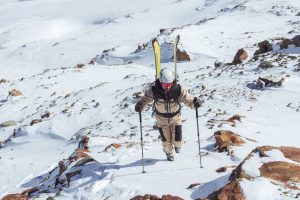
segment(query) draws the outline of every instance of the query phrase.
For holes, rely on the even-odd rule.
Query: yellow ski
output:
[[[159,79],[160,71],[160,47],[159,43],[155,37],[152,41],[152,44],[154,52],[155,59],[156,73],[156,79]]]
[[[177,64],[176,66],[177,58],[177,53],[176,55],[177,50],[177,46],[179,42],[180,38],[180,37],[178,34],[177,36],[174,43],[174,50],[173,54],[174,60],[174,77],[175,75],[174,79],[177,83]]]

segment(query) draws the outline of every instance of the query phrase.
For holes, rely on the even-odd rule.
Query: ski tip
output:
[[[152,41],[152,45],[156,42],[158,42],[157,38],[153,38]]]

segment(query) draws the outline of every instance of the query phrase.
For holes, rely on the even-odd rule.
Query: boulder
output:
[[[268,42],[270,41],[264,40],[266,41],[263,41],[259,43],[258,44],[259,49],[256,51],[255,51],[254,55],[257,55],[265,53],[273,50],[272,45]]]
[[[177,61],[190,61],[190,56],[188,54],[185,50],[181,51],[178,49],[177,49],[176,53],[176,57]]]
[[[289,45],[291,45],[293,42],[289,39],[285,39],[281,41],[283,42],[280,43],[280,49],[287,49]]]
[[[298,35],[293,38],[292,39],[292,45],[293,43],[296,47],[300,47],[300,35]]]
[[[245,60],[248,58],[248,53],[243,49],[239,49],[234,57],[234,58],[231,64],[234,65],[240,64]]]
[[[229,153],[229,149],[232,147],[230,146],[238,146],[244,143],[245,143],[243,139],[237,134],[232,132],[233,131],[225,130],[219,130],[214,133],[214,135],[216,142],[215,146],[217,147],[218,151],[222,152],[224,151],[228,151]]]
[[[22,96],[23,95],[21,91],[14,89],[8,92],[9,94],[9,96]]]

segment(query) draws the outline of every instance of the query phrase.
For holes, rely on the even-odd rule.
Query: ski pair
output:
[[[157,39],[155,37],[152,41],[153,50],[154,50],[155,63],[156,71],[156,75],[155,79],[159,79],[160,73],[160,63],[161,65],[160,58],[160,45]],[[175,40],[174,43],[173,48],[174,66],[174,79],[177,83],[177,64],[176,66],[177,61],[177,57],[176,52],[177,54],[177,47],[181,36],[177,35]]]

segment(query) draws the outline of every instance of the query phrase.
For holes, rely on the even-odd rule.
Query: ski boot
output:
[[[176,153],[180,153],[181,151],[181,147],[175,147],[175,151]]]
[[[166,153],[167,159],[169,161],[174,161],[174,157],[172,153]]]

